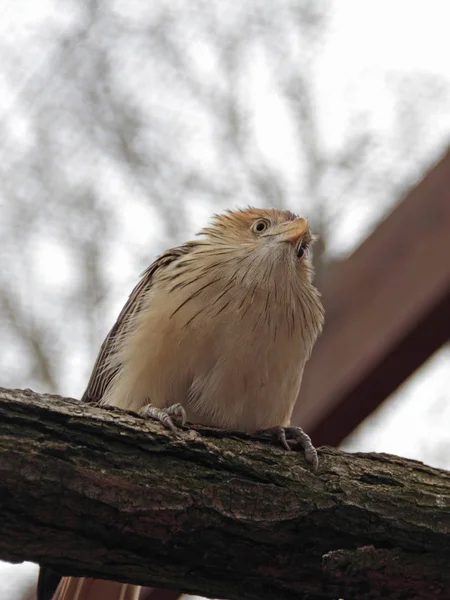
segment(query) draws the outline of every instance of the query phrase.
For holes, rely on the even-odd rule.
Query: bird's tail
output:
[[[141,587],[136,585],[96,579],[68,577],[63,577],[60,582],[56,590],[52,600],[138,600]]]

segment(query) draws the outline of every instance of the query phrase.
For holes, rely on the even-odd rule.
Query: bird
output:
[[[145,270],[101,347],[82,401],[136,412],[143,417],[157,421],[176,434],[180,424],[197,424],[270,437],[289,450],[295,444],[301,446],[312,469],[318,469],[317,453],[308,435],[301,428],[290,426],[291,415],[299,393],[304,368],[323,326],[324,312],[319,293],[314,284],[310,251],[315,239],[307,219],[284,209],[246,207],[214,215],[208,225],[201,230],[195,239],[164,252]],[[40,571],[37,600],[138,600],[140,586],[82,578],[51,576],[52,572],[45,568]]]

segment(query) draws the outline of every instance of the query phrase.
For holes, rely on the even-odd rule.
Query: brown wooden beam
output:
[[[322,292],[326,313],[326,325],[306,369],[299,400],[292,420],[306,429],[313,437],[315,444],[337,445],[363,420],[383,402],[405,379],[450,338],[450,150],[442,159],[406,197],[349,258],[332,266],[319,286]]]

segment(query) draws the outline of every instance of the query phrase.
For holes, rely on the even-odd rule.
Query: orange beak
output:
[[[306,219],[300,217],[292,221],[283,223],[273,228],[270,234],[276,236],[279,240],[285,242],[291,242],[295,247],[307,231],[308,227],[308,223]]]

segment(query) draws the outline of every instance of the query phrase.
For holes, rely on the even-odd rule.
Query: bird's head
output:
[[[287,210],[271,209],[262,209],[250,207],[246,209],[230,211],[214,216],[210,225],[202,230],[199,234],[205,237],[205,241],[215,247],[226,249],[243,259],[247,257],[253,261],[261,267],[262,263],[273,272],[273,266],[292,268],[310,278],[311,268],[308,259],[309,250],[315,239],[305,218],[298,216]]]

